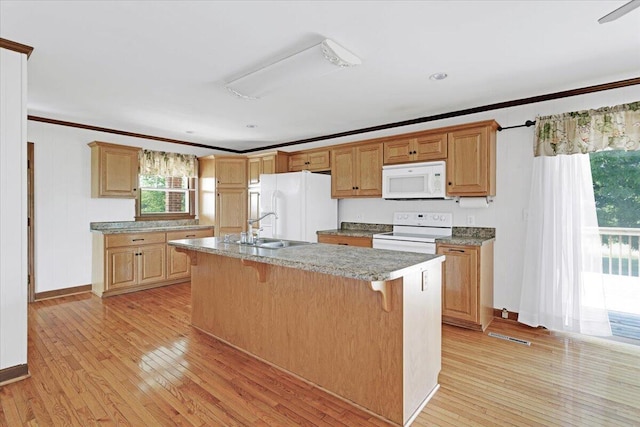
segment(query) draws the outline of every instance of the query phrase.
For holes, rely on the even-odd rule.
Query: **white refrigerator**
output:
[[[331,198],[331,176],[304,171],[298,172],[275,174],[260,174],[260,196],[259,201],[260,215],[270,212],[277,213],[277,219],[272,215],[265,217],[260,223],[260,236],[300,241],[317,242],[316,230],[336,229],[338,220],[338,209],[337,200]]]

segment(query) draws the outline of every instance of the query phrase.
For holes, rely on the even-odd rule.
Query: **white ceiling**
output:
[[[600,25],[596,20],[627,1],[300,1],[0,1],[0,37],[35,47],[28,63],[28,110],[31,115],[241,150],[314,137],[640,76],[640,8],[613,22]],[[338,71],[315,80],[292,84],[258,100],[242,100],[225,91],[224,82],[319,42],[329,37],[359,56],[363,65]],[[449,78],[438,82],[428,79],[435,72],[448,72]]]

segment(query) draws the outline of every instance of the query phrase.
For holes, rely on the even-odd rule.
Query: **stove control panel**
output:
[[[394,214],[393,225],[421,226],[434,227],[452,227],[453,217],[452,213],[434,212],[396,212]]]

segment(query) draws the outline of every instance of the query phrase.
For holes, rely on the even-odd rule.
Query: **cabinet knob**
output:
[[[449,187],[451,184],[452,186],[452,182],[448,182]]]

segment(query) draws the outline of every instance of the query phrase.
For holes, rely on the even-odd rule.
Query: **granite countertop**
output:
[[[434,262],[439,263],[444,260],[444,256],[392,251],[348,246],[314,243],[306,245],[273,249],[266,249],[232,243],[226,243],[221,239],[210,237],[199,239],[187,239],[171,241],[169,245],[191,250],[253,261],[280,266],[373,282],[391,280],[401,277],[414,269],[425,270]]]
[[[321,230],[317,231],[317,235],[336,235],[354,237],[371,237],[375,234],[389,232],[393,230],[393,225],[379,224],[359,223],[345,222],[341,222],[341,229],[325,230]]]
[[[440,243],[456,245],[477,246],[481,246],[491,241],[495,240],[495,228],[481,227],[453,227],[452,236],[447,238],[440,238],[436,239],[436,243]]]
[[[105,234],[118,234],[142,232],[163,232],[170,231],[193,230],[213,228],[213,225],[199,225],[196,220],[176,220],[172,221],[138,221],[110,222],[94,222],[90,223],[90,231]]]

